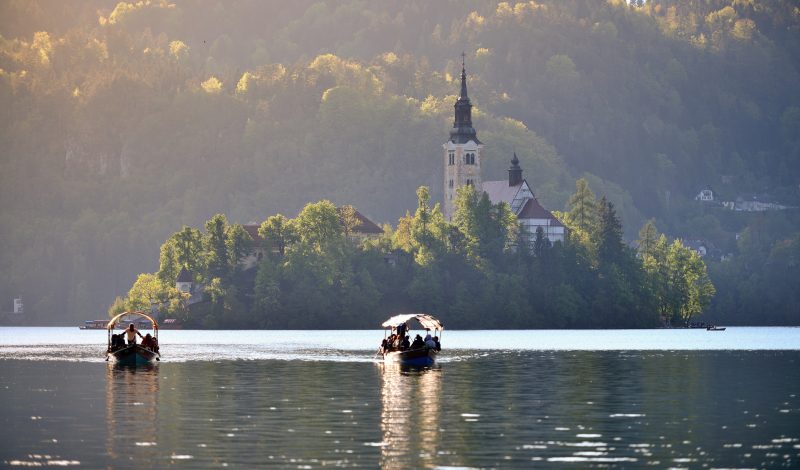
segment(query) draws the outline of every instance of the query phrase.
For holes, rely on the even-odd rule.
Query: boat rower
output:
[[[133,323],[130,323],[129,327],[125,330],[127,342],[128,345],[136,344],[136,334],[141,338],[143,338],[142,334],[136,329]]]

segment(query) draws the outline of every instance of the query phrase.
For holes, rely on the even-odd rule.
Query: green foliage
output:
[[[206,267],[209,277],[214,278],[227,278],[229,273],[228,257],[228,246],[227,242],[228,225],[227,218],[221,214],[217,214],[205,223],[206,234],[203,240],[204,246],[206,253]]]
[[[574,229],[578,229],[588,234],[593,234],[597,228],[597,208],[595,196],[591,189],[589,188],[589,184],[585,178],[581,178],[576,183],[576,191],[570,198],[568,204],[569,211],[567,215]]]
[[[658,238],[652,223],[644,230],[653,241],[639,259],[621,243],[622,228],[612,204],[601,198],[594,216],[599,223],[586,243],[551,243],[540,228],[532,240],[518,237],[518,223],[506,204],[491,204],[485,194],[478,195],[471,187],[459,189],[453,223],[445,222],[437,205],[431,208],[427,188],[419,187],[416,213],[401,218],[394,233],[388,225],[381,236],[360,242],[352,220],[354,208],[339,210],[328,201],[307,204],[293,220],[277,214],[260,224],[259,235],[279,253],[262,258],[254,270],[242,272],[234,261],[244,259],[244,248],[231,258],[232,247],[244,247],[245,231],[237,225],[225,230],[226,218],[218,214],[206,223],[207,234],[201,258],[213,259],[215,249],[228,249],[228,277],[215,276],[211,262],[197,276],[203,287],[205,302],[193,304],[189,311],[177,307],[157,276],[142,274],[129,294],[129,304],[142,305],[160,303],[191,326],[211,328],[360,328],[372,326],[396,310],[431,311],[453,328],[572,327],[649,327],[657,325],[659,313],[669,321],[687,321],[707,308],[714,291],[701,260],[677,241],[668,247],[665,236]],[[578,191],[591,192],[587,185],[578,185]]]
[[[111,305],[108,310],[108,315],[111,319],[115,316],[128,310],[127,304],[125,300],[121,296],[117,296],[114,301]]]
[[[259,226],[259,234],[264,240],[267,247],[275,247],[281,258],[285,255],[286,249],[297,240],[297,233],[293,224],[284,215],[278,214],[270,217]]]
[[[150,311],[151,306],[166,301],[170,295],[170,289],[162,283],[156,275],[144,273],[139,275],[127,295],[127,307],[131,310],[141,310]]]

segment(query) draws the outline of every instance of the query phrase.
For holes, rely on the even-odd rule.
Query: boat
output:
[[[116,363],[120,365],[142,365],[151,364],[155,361],[160,361],[160,355],[158,349],[158,323],[153,318],[141,311],[122,312],[110,320],[107,325],[108,337],[108,343],[106,361],[113,357]],[[119,344],[118,340],[122,337],[117,337],[114,333],[114,327],[119,323],[134,323],[138,325],[142,325],[141,319],[145,319],[145,325],[148,321],[153,331],[153,337],[156,346],[153,348],[147,348],[138,343],[130,345],[124,344]]]
[[[179,319],[171,318],[167,318],[162,321],[160,325],[159,329],[183,329],[183,324]]]
[[[97,329],[99,330],[106,329],[109,320],[104,319],[102,320],[86,320],[83,325],[79,325],[79,329],[84,330],[93,330]]]
[[[434,364],[436,357],[441,349],[440,343],[443,327],[440,321],[431,315],[422,313],[396,315],[383,322],[382,326],[386,329],[383,342],[379,351],[385,363],[397,363],[410,366],[430,366]],[[407,327],[409,322],[416,322],[425,330],[433,331],[435,339],[435,348],[432,344],[425,344],[421,346],[404,348],[390,343],[388,339],[391,335],[398,335],[404,336],[411,330]]]
[[[718,327],[713,325],[709,325],[706,329],[708,331],[725,331],[726,329],[726,327]]]

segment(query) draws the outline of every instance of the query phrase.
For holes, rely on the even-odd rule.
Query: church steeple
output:
[[[461,82],[460,99],[465,99],[468,103],[469,101],[467,90],[466,80],[465,63],[465,53],[462,52],[462,61]]]
[[[471,112],[472,105],[468,96],[465,66],[465,54],[462,52],[462,60],[461,83],[460,94],[454,106],[455,112],[453,128],[450,133],[452,143],[462,144],[471,140],[480,145],[480,141],[477,138],[475,129],[472,127]]]
[[[514,151],[513,157],[511,161],[511,166],[508,170],[508,183],[510,187],[519,185],[523,182],[522,175],[522,170],[519,165],[519,161]]]
[[[471,114],[472,105],[468,96],[467,85],[467,77],[465,63],[465,54],[462,53],[462,64],[460,93],[454,105],[455,114],[453,126],[449,134],[449,138],[443,145],[444,152],[443,211],[446,219],[450,221],[455,211],[454,206],[458,189],[467,186],[479,191],[483,190],[481,175],[481,161],[483,144],[478,140],[475,130],[472,125]]]

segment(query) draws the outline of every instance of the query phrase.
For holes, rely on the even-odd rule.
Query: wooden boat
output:
[[[85,321],[83,325],[79,326],[79,329],[83,330],[106,329],[108,320],[89,320]]]
[[[719,327],[712,325],[706,328],[707,331],[725,331],[726,329],[726,327]]]
[[[398,363],[402,365],[419,366],[431,366],[435,361],[437,354],[441,351],[440,343],[443,327],[439,320],[428,314],[419,313],[415,314],[405,314],[393,316],[381,324],[386,330],[383,343],[379,351],[386,363]],[[413,320],[426,330],[433,331],[436,338],[436,348],[426,344],[413,348],[403,348],[389,343],[387,338],[397,334],[404,335],[410,331],[407,324]]]
[[[122,365],[140,365],[151,364],[155,361],[160,361],[160,357],[158,345],[158,324],[153,318],[141,311],[134,311],[132,312],[124,312],[116,316],[109,321],[107,327],[108,334],[107,361],[113,357],[116,363]],[[155,344],[155,348],[147,348],[138,343],[129,345],[125,344],[120,344],[114,337],[114,327],[119,323],[133,323],[131,317],[139,317],[148,320],[153,330],[153,337]],[[141,324],[138,320],[136,323]]]

